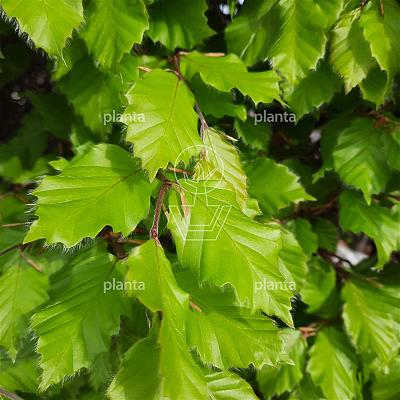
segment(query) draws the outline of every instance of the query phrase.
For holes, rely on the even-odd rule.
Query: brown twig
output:
[[[153,223],[149,233],[150,237],[158,242],[159,242],[158,235],[158,230],[161,212],[165,195],[168,190],[170,186],[170,183],[163,175],[159,174],[157,176],[162,182],[162,183],[156,202]]]
[[[23,243],[19,243],[19,244],[14,245],[8,248],[7,248],[0,252],[0,257],[13,250],[19,248],[23,248],[24,244]]]
[[[8,228],[17,227],[24,226],[27,224],[25,223],[10,223],[8,224],[4,224],[0,226],[3,228]]]
[[[132,239],[128,238],[126,239],[122,238],[117,240],[118,243],[122,243],[135,244],[139,245],[144,243],[148,240],[138,239]]]
[[[200,136],[202,140],[203,142],[204,140],[204,132],[208,129],[208,125],[199,105],[198,102],[195,102],[195,109],[199,117],[200,121]],[[183,81],[185,81],[180,69],[180,63],[179,56],[184,54],[180,52],[170,58],[170,61],[173,65],[179,79]]]
[[[202,311],[200,307],[191,300],[189,302],[190,309],[191,308],[196,311],[201,313]]]
[[[31,266],[37,271],[41,273],[43,273],[43,271],[41,267],[35,262],[24,254],[23,250],[20,250],[20,255],[25,261],[25,262]]]
[[[190,171],[178,168],[170,167],[168,167],[167,170],[171,172],[187,175],[189,176],[195,174],[191,171]]]
[[[143,72],[146,72],[147,73],[152,71],[152,69],[144,66],[139,66],[138,69]]]
[[[2,388],[0,388],[0,395],[5,397],[11,400],[24,400],[16,394],[12,392],[10,392]]]

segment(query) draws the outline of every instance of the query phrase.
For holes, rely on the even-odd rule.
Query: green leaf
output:
[[[238,152],[233,144],[229,143],[228,139],[223,136],[223,133],[212,128],[208,128],[203,132],[204,140],[204,154],[196,165],[194,177],[195,180],[203,180],[220,181],[219,187],[226,187],[230,190],[236,192],[236,201],[243,210],[246,208],[247,198],[247,179],[242,167]]]
[[[197,115],[193,109],[195,100],[183,81],[171,73],[160,70],[154,70],[148,73],[128,91],[127,96],[129,104],[125,111],[124,116],[129,120],[129,116],[142,114],[144,121],[132,121],[128,124],[128,128],[126,140],[133,143],[135,155],[142,159],[143,168],[149,172],[150,179],[154,179],[159,168],[166,168],[169,162],[175,165],[182,161],[187,164],[191,157],[198,155],[202,143],[197,132]]]
[[[326,21],[321,14],[321,10],[313,0],[295,1],[297,0],[283,0],[279,2],[281,15],[281,26],[280,35],[271,52],[271,56],[274,67],[284,76],[291,85],[296,84],[307,75],[310,70],[315,69],[319,60],[323,57],[327,38],[325,32]]]
[[[39,376],[38,362],[37,358],[28,344],[25,341],[15,360],[11,360],[8,356],[6,352],[0,349],[0,387],[12,392],[19,391],[36,393],[38,388]]]
[[[298,330],[286,329],[282,331],[282,337],[284,338],[286,345],[286,350],[293,364],[282,364],[275,368],[270,366],[266,366],[259,371],[257,375],[257,379],[261,391],[266,399],[270,399],[272,396],[280,395],[288,391],[290,391],[303,379],[303,372],[305,365],[305,361],[307,345],[306,341]]]
[[[383,285],[371,280],[370,282],[353,279],[347,281],[342,291],[342,296],[345,302],[343,312],[343,317],[346,329],[359,352],[367,356],[372,355],[379,358],[382,364],[388,364],[392,358],[396,356],[399,348],[400,328],[400,315],[398,307],[400,299],[398,287]]]
[[[388,372],[384,371],[378,371],[374,380],[372,384],[372,392],[374,400],[395,400],[399,397],[400,393],[400,357],[398,357],[390,364]]]
[[[274,100],[280,101],[279,77],[274,71],[252,72],[248,72],[244,63],[236,55],[230,54],[223,57],[217,57],[209,56],[196,52],[192,52],[181,59],[182,72],[187,79],[191,79],[198,72],[202,79],[206,84],[210,85],[223,92],[228,92],[236,87],[243,95],[248,95],[256,104],[260,102],[266,103],[270,103]]]
[[[107,129],[107,125],[106,114],[110,113],[114,110],[119,108],[121,104],[120,97],[120,92],[122,89],[122,85],[120,77],[102,72],[96,68],[93,62],[89,57],[85,57],[76,63],[69,73],[63,76],[58,83],[61,92],[65,94],[77,113],[83,117],[85,125],[95,132],[105,133]]]
[[[163,390],[165,395],[175,399],[186,398],[198,398],[206,393],[201,369],[195,362],[186,344],[185,331],[185,318],[189,310],[189,295],[179,288],[172,273],[170,265],[161,247],[155,240],[151,240],[133,250],[128,260],[129,270],[127,276],[127,281],[136,282],[143,282],[145,290],[133,292],[145,306],[153,312],[162,311],[163,315],[158,342],[161,347],[160,362],[160,371],[165,380]]]
[[[227,27],[225,31],[225,37],[229,52],[237,54],[247,65],[252,65],[259,61],[264,61],[267,57],[269,51],[276,40],[279,29],[279,8],[276,4],[277,0],[262,1],[264,0],[255,0],[251,2],[245,2],[241,8],[239,13]]]
[[[204,285],[200,288],[193,274],[187,271],[178,273],[176,277],[179,284],[190,296],[192,302],[197,306],[192,307],[193,311],[188,314],[186,322],[186,336],[189,347],[195,349],[205,363],[213,365],[221,369],[227,369],[233,367],[246,368],[252,363],[257,369],[265,365],[276,365],[283,351],[283,343],[278,330],[273,321],[259,313],[252,313],[248,307],[236,304],[236,297],[233,291],[223,290],[208,285]]]
[[[360,84],[360,88],[364,99],[368,100],[374,103],[378,106],[383,104],[390,95],[390,84],[386,71],[382,70],[377,66],[371,70],[368,75]]]
[[[353,399],[357,391],[358,382],[357,381],[357,360],[353,350],[345,334],[333,327],[329,327],[318,332],[316,340],[310,351],[310,359],[307,368],[315,384],[321,387],[327,399]]]
[[[121,366],[107,391],[108,397],[112,400],[144,400],[151,399],[155,400],[160,398],[162,392],[161,377],[158,370],[160,361],[160,347],[157,341],[157,334],[153,332],[148,337],[137,342],[124,354]],[[141,368],[137,368],[139,364]]]
[[[358,9],[343,14],[332,32],[332,36],[330,60],[337,73],[342,76],[345,82],[346,93],[366,78],[369,72],[374,65],[374,61],[367,41],[365,40],[362,29],[359,24],[360,10]]]
[[[259,150],[266,150],[272,135],[272,130],[270,125],[266,123],[259,123],[255,124],[255,121],[249,118],[245,121],[240,121],[236,119],[234,123],[234,127],[236,131],[239,138],[247,145],[254,149]]]
[[[30,0],[22,2],[17,0],[1,0],[1,5],[9,17],[16,17],[21,30],[29,35],[37,47],[44,49],[50,55],[57,55],[62,57],[63,51],[67,38],[71,36],[73,29],[78,27],[83,20],[82,0],[62,0],[55,2],[52,0]]]
[[[400,69],[400,44],[398,38],[400,34],[400,27],[398,23],[400,16],[400,6],[396,0],[384,0],[384,15],[381,15],[381,11],[380,0],[371,0],[366,6],[361,16],[360,23],[363,28],[364,36],[369,43],[372,54],[379,64],[382,70],[385,70],[391,79]]]
[[[271,215],[275,213],[280,209],[288,206],[292,203],[297,203],[308,200],[314,200],[314,198],[305,192],[299,181],[299,178],[285,166],[277,163],[271,159],[263,158],[259,158],[254,162],[246,166],[245,170],[249,181],[249,192],[250,196],[256,198],[259,202],[262,209],[267,215]]]
[[[282,248],[279,254],[279,268],[286,281],[291,285],[290,290],[298,292],[302,289],[308,269],[307,264],[307,257],[299,243],[299,242],[291,232],[283,228],[282,229]]]
[[[95,237],[102,228],[107,225],[112,226],[115,232],[120,232],[127,236],[148,213],[151,191],[151,186],[141,170],[138,162],[129,153],[114,145],[101,144],[93,147],[88,153],[76,157],[59,175],[45,177],[33,194],[38,198],[38,206],[36,212],[39,219],[33,222],[25,239],[25,243],[42,238],[46,239],[48,243],[62,242],[68,247],[75,245],[82,239],[86,237]]]
[[[229,391],[232,399],[239,399],[243,398],[256,399],[251,387],[238,377],[230,372],[208,373],[195,362],[186,343],[185,320],[189,312],[189,295],[179,288],[172,273],[170,265],[161,247],[155,240],[151,240],[134,249],[128,260],[129,269],[127,280],[133,282],[143,282],[145,290],[133,290],[142,303],[153,312],[162,311],[163,315],[158,340],[160,348],[159,360],[160,365],[158,369],[161,373],[163,378],[162,396],[179,400],[212,398],[224,400],[224,390]],[[156,369],[152,367],[151,374]]]
[[[326,400],[326,398],[324,397],[320,388],[314,385],[309,374],[305,373],[303,380],[299,384],[289,398],[289,400]]]
[[[315,71],[309,72],[307,76],[294,86],[290,88],[284,97],[291,109],[295,112],[298,119],[302,118],[306,114],[311,113],[316,108],[321,107],[324,103],[328,103],[333,97],[335,93],[341,89],[341,80],[331,69],[327,62],[321,62]]]
[[[392,131],[391,134],[387,134],[382,135],[382,142],[384,155],[388,164],[392,170],[400,171],[400,145],[396,139],[396,133]]]
[[[181,181],[180,197],[175,193],[171,195],[169,224],[177,249],[178,258],[184,267],[193,270],[201,281],[208,281],[221,287],[229,283],[234,287],[241,301],[246,301],[253,310],[261,309],[269,315],[276,315],[288,324],[292,324],[290,312],[290,291],[286,286],[278,266],[278,254],[281,247],[281,236],[279,227],[273,224],[263,225],[255,222],[241,212],[235,200],[236,194],[227,188],[219,188],[211,181]],[[270,285],[274,286],[274,290],[268,290]],[[215,259],[220,261],[215,265]]]
[[[338,231],[336,225],[328,219],[318,218],[313,222],[312,227],[313,231],[316,233],[318,240],[318,247],[329,251],[335,253],[337,248],[337,243],[339,239]]]
[[[36,259],[28,254],[24,255],[21,253],[15,252],[4,267],[6,269],[3,275],[0,276],[0,304],[2,304],[0,311],[0,345],[4,347],[13,359],[15,359],[21,338],[27,335],[28,321],[35,309],[47,301],[47,288],[48,284],[46,275],[36,270],[29,263]]]
[[[318,248],[318,237],[314,232],[312,228],[311,224],[307,219],[301,218],[297,218],[287,223],[287,228],[294,234],[296,239],[299,243],[304,252],[309,258],[312,254],[316,252]]]
[[[394,211],[374,203],[367,205],[361,195],[355,192],[349,191],[344,191],[340,197],[340,211],[339,216],[340,224],[343,229],[351,231],[355,233],[363,232],[374,240],[378,255],[378,262],[375,268],[381,268],[390,258],[391,253],[400,247],[398,242],[400,237],[399,229],[400,215]]]
[[[336,285],[336,274],[334,268],[327,262],[317,257],[314,257],[309,264],[309,270],[305,280],[305,284],[301,292],[302,301],[308,305],[306,312],[311,314],[315,314],[323,318],[334,318],[339,313],[341,304],[340,301],[339,292]]]
[[[25,205],[14,197],[5,197],[0,200],[0,252],[4,250],[12,247],[21,243],[25,235],[25,230],[23,226],[13,226],[7,227],[8,224],[17,224],[26,222]]]
[[[149,8],[150,18],[150,28],[148,34],[153,41],[159,41],[170,49],[180,48],[189,49],[197,44],[201,44],[204,39],[215,33],[208,27],[205,13],[207,9],[207,4],[205,0],[198,0],[195,2],[188,0],[162,0],[153,3]]]
[[[34,111],[25,115],[22,120],[22,125],[17,131],[15,136],[6,143],[0,145],[0,174],[6,181],[25,184],[36,180],[39,175],[47,171],[41,171],[37,174],[33,169],[48,146],[47,139],[47,135],[44,131],[43,126],[43,122],[38,112]]]
[[[33,328],[38,338],[37,351],[41,354],[40,365],[43,371],[40,386],[43,390],[67,377],[71,376],[83,368],[89,368],[100,354],[108,353],[112,335],[116,335],[120,328],[120,317],[126,310],[126,302],[122,293],[115,290],[105,290],[105,282],[121,281],[122,277],[114,257],[96,246],[81,253],[75,258],[70,266],[71,274],[69,285],[56,300],[34,315],[32,322]]]
[[[149,28],[146,8],[141,0],[113,0],[112,2],[107,0],[97,0],[90,2],[88,7],[85,28],[80,34],[87,46],[90,53],[105,67],[109,68],[120,62],[124,53],[128,53],[132,48],[134,43],[141,43],[144,32]]]
[[[374,126],[374,121],[371,119],[354,118],[351,122],[339,135],[333,153],[334,168],[344,183],[352,186],[361,189],[367,202],[371,202],[371,196],[384,190],[390,177],[390,171],[382,151],[382,140],[381,136],[387,133]]]
[[[191,81],[191,85],[198,103],[203,114],[207,116],[211,115],[217,118],[221,118],[225,116],[230,116],[239,118],[240,120],[244,120],[247,118],[247,114],[245,106],[240,104],[233,104],[233,99],[232,94],[219,91],[209,85],[204,84],[198,75],[195,75]]]
[[[72,116],[73,112],[71,108],[68,104],[64,96],[56,93],[29,93],[29,97],[38,113],[39,112],[46,130],[55,136],[64,140],[68,139],[72,124]]]

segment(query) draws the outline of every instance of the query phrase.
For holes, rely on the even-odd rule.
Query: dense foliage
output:
[[[396,0],[207,0],[0,0],[0,134],[0,397],[32,399],[191,400],[277,399],[390,400],[400,399],[400,107],[399,86],[400,58],[400,2]]]

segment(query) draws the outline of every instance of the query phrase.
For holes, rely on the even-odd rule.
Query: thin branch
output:
[[[187,175],[189,176],[195,174],[191,171],[190,171],[178,168],[170,167],[168,167],[167,170],[171,172]]]
[[[20,250],[20,255],[25,261],[25,262],[31,266],[37,271],[41,273],[43,272],[42,268],[36,263],[31,259],[26,256],[23,252],[23,250]]]
[[[19,244],[14,245],[8,248],[7,248],[0,252],[0,257],[13,250],[19,248],[23,248],[24,244],[23,243],[19,243]]]
[[[199,117],[201,125],[200,128],[200,135],[202,140],[204,141],[204,132],[209,128],[203,113],[202,112],[198,103],[196,101],[195,105],[195,109]]]
[[[152,69],[144,66],[139,66],[138,69],[143,72],[146,72],[147,73],[152,71]]]
[[[152,226],[150,230],[150,238],[154,239],[158,242],[158,230],[161,212],[162,210],[163,202],[165,195],[168,190],[170,186],[170,182],[162,175],[160,174],[157,176],[161,179],[162,183],[157,199],[155,209],[154,217]]]
[[[225,55],[225,53],[221,52],[209,52],[205,53],[202,53],[203,56],[212,57],[224,57]],[[185,51],[179,51],[178,54],[180,56],[185,56],[189,54],[189,52]]]
[[[0,388],[0,395],[5,397],[11,400],[24,400],[16,394],[12,392],[10,392],[2,388]]]
[[[0,226],[3,228],[8,228],[17,227],[24,226],[27,224],[25,223],[10,223],[8,224],[4,224]]]
[[[199,117],[201,125],[200,128],[200,136],[203,142],[204,140],[204,131],[208,129],[208,125],[199,105],[197,101],[195,103],[195,109]],[[174,65],[175,70],[179,79],[185,82],[188,87],[189,87],[185,81],[180,69],[179,55],[183,55],[183,53],[179,53],[170,58],[170,62]]]
[[[144,243],[148,240],[138,239],[129,239],[131,238],[124,239],[122,238],[117,240],[118,243],[122,243],[135,244],[139,245]]]

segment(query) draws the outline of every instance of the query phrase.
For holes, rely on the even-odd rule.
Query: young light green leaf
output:
[[[271,215],[280,209],[288,206],[292,203],[296,203],[308,200],[314,200],[314,197],[306,193],[299,181],[299,178],[284,165],[276,163],[273,159],[259,158],[254,162],[246,166],[245,170],[249,181],[249,194],[258,200],[262,209],[266,214]]]
[[[82,368],[90,368],[98,355],[108,352],[112,335],[116,335],[119,331],[120,325],[120,316],[126,312],[127,303],[122,293],[114,290],[105,291],[105,282],[123,279],[114,257],[99,247],[95,246],[77,255],[71,265],[71,275],[69,285],[58,298],[34,315],[32,325],[38,340],[37,351],[41,354],[40,365],[43,371],[41,379],[41,390],[47,389],[51,385],[57,383],[66,377],[74,374]]]
[[[89,152],[77,157],[58,175],[45,177],[33,194],[38,198],[38,206],[36,212],[39,219],[34,221],[25,239],[25,243],[42,238],[46,239],[48,243],[62,242],[68,247],[73,246],[86,237],[95,237],[102,228],[107,225],[112,226],[115,232],[120,232],[127,236],[148,213],[151,193],[151,185],[141,170],[138,162],[129,153],[114,145],[101,144],[93,147]]]
[[[124,53],[128,53],[132,48],[134,43],[141,43],[144,32],[149,28],[146,8],[141,0],[97,0],[91,1],[88,8],[85,28],[80,34],[84,40],[90,52],[101,64],[107,68],[114,66],[120,61]]]
[[[207,4],[205,0],[198,0],[194,2],[190,0],[170,0],[154,2],[149,8],[150,20],[149,36],[154,42],[159,41],[170,49],[181,48],[190,49],[197,44],[201,44],[204,39],[214,34],[207,24],[207,19],[205,15],[207,8]]]
[[[372,238],[377,248],[378,260],[376,268],[381,268],[390,258],[391,253],[400,247],[400,234],[399,229],[400,219],[400,215],[394,211],[374,203],[367,205],[361,195],[352,191],[344,191],[340,197],[340,211],[339,216],[340,224],[343,229],[351,231],[355,233],[362,232],[366,234]]]
[[[236,192],[236,201],[243,210],[245,209],[248,197],[247,192],[247,179],[242,167],[238,152],[234,145],[225,138],[222,133],[212,128],[208,128],[203,132],[204,140],[204,154],[196,165],[194,177],[195,180],[205,180],[220,181],[222,188],[226,185],[228,189]]]
[[[310,358],[307,369],[311,376],[314,383],[321,387],[327,399],[353,399],[357,391],[358,382],[357,381],[357,361],[356,356],[345,334],[333,327],[329,327],[318,332],[316,340],[310,351]]]
[[[73,29],[77,28],[83,20],[83,15],[82,0],[62,0],[58,1],[48,0],[29,0],[28,3],[15,0],[2,0],[1,5],[9,17],[16,17],[21,30],[27,33],[33,41],[36,47],[44,49],[50,55],[56,55],[62,57],[64,48],[67,38],[71,36]]]
[[[279,331],[274,322],[260,313],[252,313],[248,307],[237,304],[234,292],[229,290],[224,290],[208,285],[199,286],[194,275],[188,270],[175,274],[179,285],[190,295],[192,303],[196,305],[188,315],[186,322],[186,333],[188,346],[197,351],[204,362],[215,366],[221,369],[228,369],[232,367],[246,368],[251,364],[260,369],[263,365],[277,365],[283,350],[283,342],[280,336]]]
[[[129,104],[124,113],[124,118],[129,121],[129,116],[143,114],[143,120],[132,120],[128,125],[126,140],[133,143],[135,155],[142,159],[143,168],[149,172],[150,179],[154,179],[159,168],[166,168],[169,162],[175,165],[182,161],[187,164],[190,158],[199,154],[201,145],[201,141],[197,131],[197,115],[193,109],[195,100],[183,81],[173,74],[162,70],[154,70],[148,73],[128,91],[127,96]]]
[[[279,77],[274,71],[252,72],[248,72],[244,63],[236,55],[230,54],[223,57],[212,57],[196,52],[192,52],[182,58],[181,63],[183,75],[189,80],[197,73],[199,73],[203,81],[208,84],[223,92],[228,92],[236,87],[243,95],[248,95],[256,104],[260,102],[266,103],[270,103],[274,100],[280,101]]]
[[[21,338],[25,336],[28,330],[28,321],[34,310],[48,300],[47,289],[48,285],[47,276],[36,270],[29,263],[35,262],[35,258],[28,254],[24,255],[15,251],[4,266],[5,270],[4,274],[0,276],[0,304],[2,305],[0,309],[0,346],[4,347],[13,359],[15,359],[19,346]]]
[[[398,354],[400,334],[400,314],[398,306],[400,301],[399,288],[382,285],[375,281],[348,280],[342,291],[342,296],[345,302],[343,313],[343,317],[347,331],[356,347],[361,353],[367,356],[372,355],[379,358],[380,362],[386,365]]]
[[[236,202],[236,193],[228,188],[220,188],[213,181],[186,181],[180,180],[181,192],[179,197],[176,193],[171,194],[169,225],[177,247],[178,258],[184,267],[193,270],[201,281],[208,281],[220,287],[229,284],[234,287],[240,300],[247,303],[253,310],[261,309],[269,315],[276,315],[288,324],[292,324],[290,312],[290,290],[286,287],[284,278],[279,270],[278,261],[278,254],[281,247],[281,235],[279,227],[273,224],[267,225],[259,224],[243,214]]]
[[[207,398],[224,399],[223,389],[229,391],[233,399],[247,398],[252,399],[256,398],[250,387],[240,378],[229,372],[214,373],[208,374],[195,362],[186,343],[185,320],[190,312],[189,307],[190,302],[189,295],[178,286],[172,273],[170,264],[163,251],[162,247],[152,239],[133,251],[128,260],[129,269],[127,277],[128,281],[144,282],[146,290],[134,290],[132,294],[136,294],[140,301],[153,312],[162,311],[163,315],[158,341],[160,347],[159,364],[159,370],[163,378],[162,396],[179,400],[192,399],[203,399]],[[153,346],[153,351],[157,349]]]
[[[304,370],[307,345],[306,341],[298,330],[284,329],[281,334],[285,342],[285,347],[288,354],[293,363],[292,365],[288,364],[282,364],[277,367],[266,366],[259,371],[257,375],[257,379],[261,391],[267,400],[271,398],[271,397],[283,394],[284,392],[292,390],[302,379]]]

